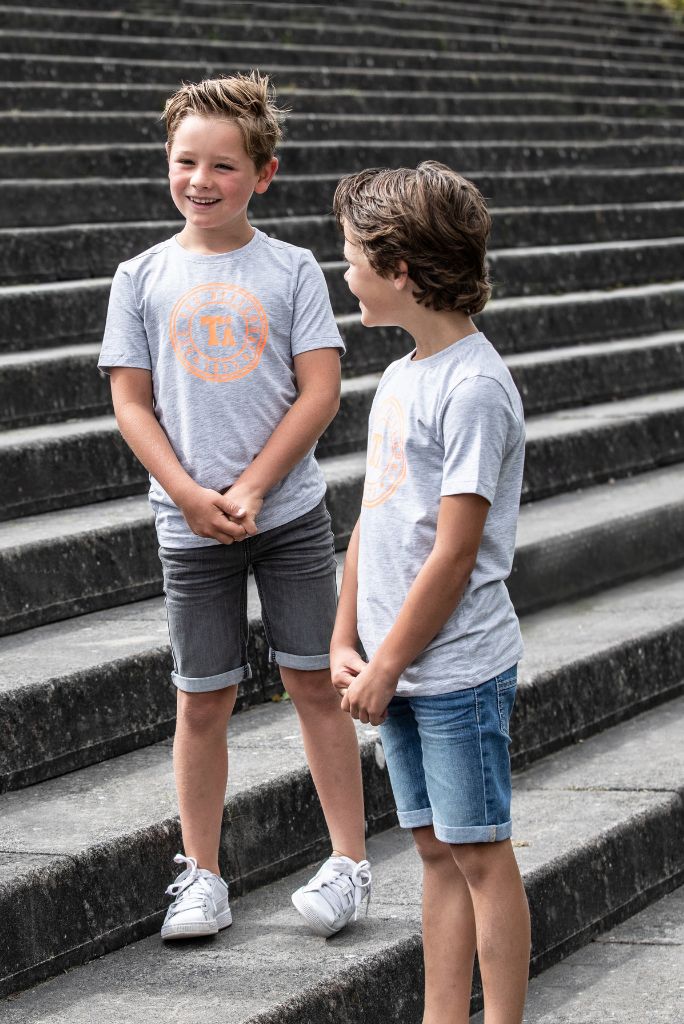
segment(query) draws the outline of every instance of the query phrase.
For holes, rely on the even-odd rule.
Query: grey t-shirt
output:
[[[440,497],[468,492],[482,495],[490,504],[476,563],[461,601],[440,632],[400,677],[397,695],[432,695],[472,687],[488,680],[518,661],[523,651],[517,618],[504,583],[511,571],[522,480],[525,444],[523,410],[519,394],[502,359],[481,332],[467,337],[432,356],[415,361],[410,354],[390,365],[383,375],[371,409],[365,485],[361,513],[357,611],[360,638],[370,659],[395,621],[411,585],[434,546]]]
[[[323,274],[310,251],[271,238],[257,230],[250,242],[236,251],[215,255],[196,254],[183,248],[174,237],[119,265],[113,280],[99,367],[106,370],[118,366],[145,368],[152,371],[155,413],[183,467],[199,485],[221,491],[230,486],[262,449],[297,397],[293,356],[326,346],[345,350],[331,308]],[[314,508],[325,494],[325,481],[311,450],[266,496],[257,524],[261,532],[282,525]],[[219,543],[196,536],[159,482],[151,477],[150,495],[161,547],[182,548]]]

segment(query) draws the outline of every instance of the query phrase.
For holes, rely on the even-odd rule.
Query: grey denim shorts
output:
[[[218,544],[186,549],[160,548],[170,638],[174,667],[171,679],[179,689],[193,693],[222,689],[252,677],[247,655],[248,626],[247,586],[250,567],[256,580],[270,660],[286,668],[317,670],[329,667],[329,648],[337,606],[336,563],[330,517],[323,500],[314,509],[288,523],[231,545]]]

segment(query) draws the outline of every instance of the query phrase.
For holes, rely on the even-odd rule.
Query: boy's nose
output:
[[[210,183],[209,177],[205,169],[198,167],[196,167],[191,177],[190,182],[193,186],[198,188],[209,187]]]

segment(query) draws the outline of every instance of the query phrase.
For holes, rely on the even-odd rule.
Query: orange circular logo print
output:
[[[260,303],[253,295],[235,285],[226,283],[213,283],[196,286],[181,297],[173,309],[170,320],[170,338],[177,358],[185,370],[197,377],[215,383],[234,381],[251,373],[258,365],[268,337],[268,318]]]
[[[385,400],[379,408],[373,420],[370,431],[365,484],[362,503],[365,507],[375,507],[382,504],[389,499],[405,480],[407,469],[404,445],[404,415],[402,406],[396,398],[392,397]]]

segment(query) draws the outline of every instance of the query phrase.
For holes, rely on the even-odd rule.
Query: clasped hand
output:
[[[224,544],[231,544],[257,534],[256,518],[263,505],[263,499],[238,483],[223,493],[207,488],[196,486],[179,505],[190,528],[197,536],[215,539]]]
[[[331,673],[333,684],[342,698],[341,705],[342,710],[349,712],[351,717],[365,724],[380,725],[387,717],[387,708],[396,690],[398,680],[371,662],[367,664],[353,647],[345,647],[331,652]]]

